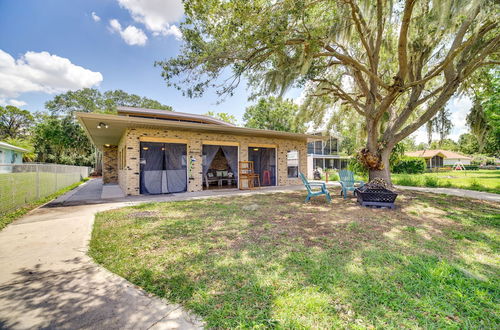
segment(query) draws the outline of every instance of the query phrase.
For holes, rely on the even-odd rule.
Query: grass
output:
[[[36,172],[1,173],[0,174],[0,215],[7,213],[31,203],[36,202],[37,199],[44,198],[51,195],[64,188],[80,180],[80,173],[56,173],[46,172],[40,171],[37,176]],[[36,189],[36,182],[39,181],[38,188],[38,195]]]
[[[428,173],[411,175],[407,174],[392,174],[392,180],[394,184],[406,186],[446,187],[450,187],[457,188],[496,193],[500,193],[500,170],[477,170],[473,171],[451,171],[435,173]]]
[[[89,253],[98,263],[152,293],[179,304],[203,317],[209,328],[278,328],[282,329],[357,328],[495,328],[499,325],[500,277],[498,254],[500,247],[500,207],[492,203],[434,194],[407,192],[399,196],[396,210],[360,208],[352,198],[345,201],[336,197],[330,205],[320,197],[305,205],[303,192],[271,194],[165,203],[152,203],[99,213],[96,218]]]
[[[88,180],[88,178],[84,178],[84,179],[60,190],[43,198],[29,203],[22,206],[22,207],[18,208],[14,211],[4,214],[0,216],[0,231],[4,228],[9,224],[37,207],[44,204],[73,189],[77,187]]]

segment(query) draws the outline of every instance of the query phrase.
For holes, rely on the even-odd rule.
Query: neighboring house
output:
[[[404,154],[408,156],[424,158],[426,162],[428,168],[443,167],[453,166],[458,163],[465,165],[470,165],[472,158],[458,153],[446,150],[420,150],[422,151],[408,152]]]
[[[22,164],[23,160],[23,154],[29,152],[28,150],[18,147],[12,145],[7,143],[3,142],[0,141],[0,164]]]
[[[23,154],[30,151],[25,149],[0,141],[0,173],[8,173],[12,172],[12,166],[4,166],[7,165],[18,164],[22,164],[23,160]]]
[[[323,170],[328,169],[343,169],[347,167],[349,157],[345,156],[338,156],[339,148],[339,138],[330,134],[323,132],[316,132],[312,135],[319,136],[323,136],[324,139],[308,143],[307,151],[308,155],[307,161],[308,163],[308,172],[307,174],[309,178],[313,178],[313,171],[319,168]]]
[[[301,184],[298,172],[307,173],[307,143],[323,139],[318,136],[238,127],[208,116],[160,110],[125,107],[119,107],[117,115],[89,113],[77,113],[76,115],[92,141],[103,153],[103,183],[118,183],[126,195],[173,193],[188,191],[199,191],[207,189],[235,188],[246,184],[238,181],[239,161],[254,161],[255,173],[260,175],[260,183],[264,186],[276,185],[280,186]]]

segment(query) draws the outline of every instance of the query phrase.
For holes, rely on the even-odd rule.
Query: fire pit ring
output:
[[[355,195],[356,193],[358,203],[362,206],[366,206],[387,207],[393,209],[395,207],[394,203],[398,195],[398,194],[390,190],[385,187],[385,183],[386,182],[382,183],[378,180],[375,182],[371,182],[355,190]]]

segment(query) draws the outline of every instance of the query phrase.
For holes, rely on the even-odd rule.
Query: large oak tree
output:
[[[185,40],[180,56],[156,63],[163,68],[162,74],[168,84],[175,86],[191,97],[199,96],[209,88],[215,88],[220,95],[230,95],[244,77],[255,94],[282,93],[291,87],[303,87],[306,94],[303,116],[317,120],[335,105],[355,111],[364,118],[367,136],[362,159],[370,170],[370,178],[383,177],[390,182],[389,157],[393,147],[436,115],[464,81],[482,66],[496,63],[500,39],[498,28],[500,20],[498,2],[491,0],[407,0],[403,1],[369,0],[282,0],[275,1],[259,0],[185,0],[186,19],[181,28]]]

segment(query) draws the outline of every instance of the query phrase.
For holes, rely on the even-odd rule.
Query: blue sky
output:
[[[215,93],[207,93],[203,98],[191,99],[183,97],[179,91],[167,87],[160,75],[161,70],[153,66],[154,61],[176,56],[180,50],[181,38],[176,26],[182,18],[182,6],[179,0],[14,0],[0,0],[0,104],[12,104],[32,111],[43,110],[44,103],[58,93],[85,87],[95,87],[101,90],[121,89],[125,91],[154,99],[171,106],[178,111],[198,113],[204,113],[210,110],[218,112],[228,112],[240,119],[248,104],[246,86],[240,86],[235,95],[218,105]],[[455,99],[450,102],[455,127],[451,137],[456,139],[465,130],[465,115],[470,106],[469,99]],[[417,141],[426,141],[425,135],[422,131],[417,134]],[[287,97],[298,98],[301,91],[292,91]]]

